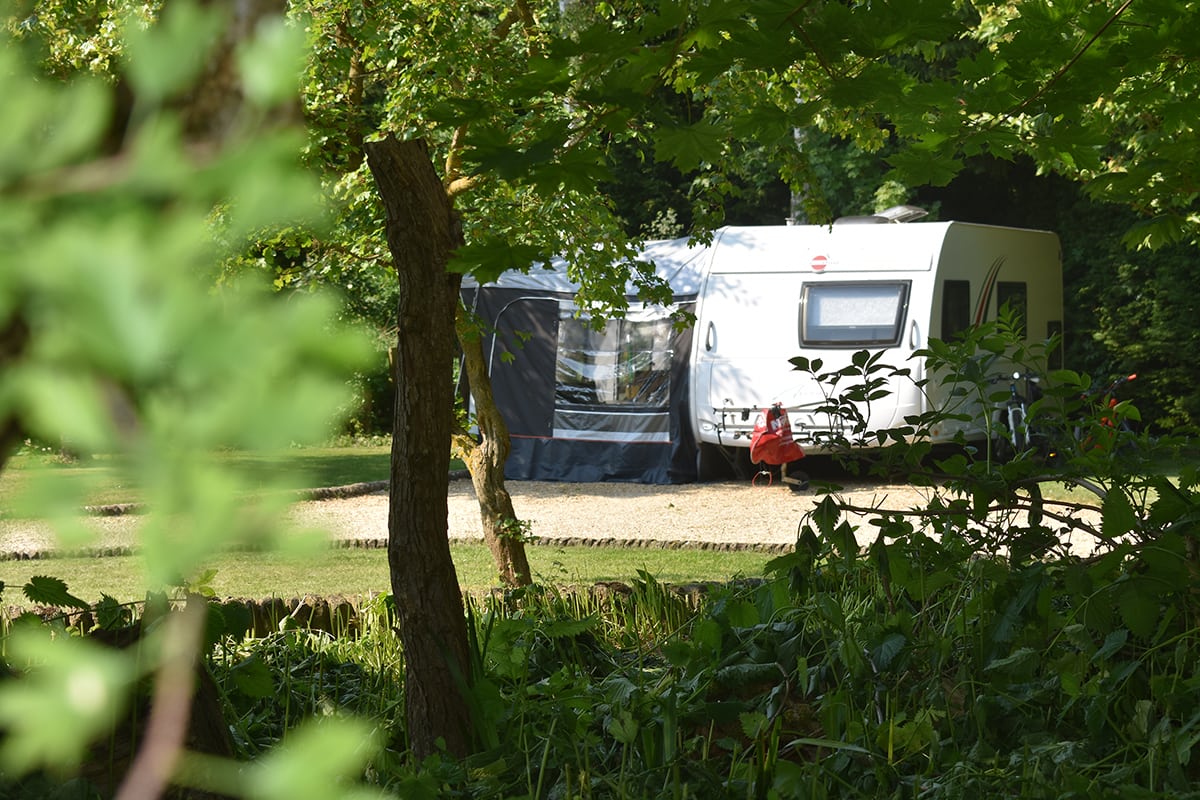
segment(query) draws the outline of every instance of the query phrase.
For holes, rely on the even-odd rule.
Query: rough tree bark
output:
[[[501,414],[495,403],[479,334],[460,306],[457,321],[457,331],[468,382],[475,401],[476,419],[481,439],[477,441],[465,431],[456,431],[453,441],[455,451],[467,465],[479,504],[484,537],[498,570],[501,581],[512,588],[531,584],[531,573],[523,541],[524,532],[519,526],[511,497],[505,486],[504,465],[510,450],[509,432]]]
[[[391,136],[365,145],[366,157],[386,212],[386,233],[399,284],[397,378],[390,480],[388,559],[405,661],[405,686],[409,743],[418,759],[436,752],[439,738],[451,754],[466,755],[470,739],[470,714],[464,690],[471,678],[463,603],[448,543],[448,480],[453,411],[452,365],[455,352],[455,323],[460,277],[445,270],[449,257],[462,240],[461,227],[422,141],[399,141]]]

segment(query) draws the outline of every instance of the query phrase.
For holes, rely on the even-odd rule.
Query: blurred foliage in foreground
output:
[[[280,301],[260,286],[212,286],[222,254],[268,226],[313,218],[318,186],[297,165],[302,138],[283,124],[265,124],[296,90],[294,74],[303,40],[277,20],[263,20],[254,39],[231,43],[221,35],[229,21],[218,11],[175,2],[154,27],[132,18],[122,30],[121,72],[131,99],[126,125],[114,134],[108,123],[119,114],[117,87],[85,76],[65,83],[40,71],[31,41],[0,39],[0,93],[8,110],[0,134],[0,427],[6,450],[28,436],[79,452],[117,453],[150,510],[139,530],[143,565],[149,587],[188,586],[214,554],[235,544],[273,545],[286,495],[263,495],[251,508],[239,501],[247,484],[261,489],[271,479],[254,468],[233,469],[216,455],[222,449],[270,450],[327,437],[335,410],[345,402],[345,381],[368,351],[362,336],[333,326],[333,305],[317,296]],[[112,649],[39,626],[18,625],[3,642],[6,663],[26,676],[0,682],[0,772],[6,781],[43,771],[59,776],[85,760],[92,737],[110,728],[137,695],[155,697],[147,723],[162,737],[156,747],[140,751],[125,780],[125,792],[154,797],[173,769],[182,732],[170,729],[169,718],[185,710],[204,627],[204,613],[169,613],[145,630],[139,648]],[[302,736],[290,751],[267,759],[242,781],[260,797],[317,797],[287,788],[292,781],[327,788],[366,737],[356,735],[354,748],[322,747],[322,759],[307,758]],[[74,515],[88,487],[30,480],[14,503],[18,511],[53,520],[62,547],[84,546],[90,535]],[[189,123],[202,66],[211,66],[223,46],[238,87],[228,106],[204,111],[204,120],[223,120],[222,130],[199,130]],[[326,737],[332,725],[310,735]]]

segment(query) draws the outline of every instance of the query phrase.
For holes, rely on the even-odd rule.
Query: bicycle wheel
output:
[[[1014,452],[1006,415],[1000,414],[992,431],[991,448],[992,458],[997,462],[1006,462],[1012,459]]]
[[[1025,422],[1025,413],[1023,407],[1012,407],[1009,412],[1011,442],[1015,453],[1022,453],[1028,449],[1028,439],[1027,430]]]
[[[1026,449],[1027,445],[1023,412],[1018,408],[1001,409],[995,428],[992,451],[997,462],[1007,462],[1012,460]]]

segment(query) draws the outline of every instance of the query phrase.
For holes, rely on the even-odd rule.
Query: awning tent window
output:
[[[577,317],[573,308],[565,306],[560,311],[556,365],[556,406],[618,406],[644,408],[665,408],[669,403],[672,356],[672,323],[665,311],[660,315],[645,312],[609,322],[597,331],[587,317]]]

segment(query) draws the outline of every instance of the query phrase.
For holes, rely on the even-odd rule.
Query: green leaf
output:
[[[897,175],[893,178],[909,185],[946,186],[965,166],[959,158],[936,150],[923,148],[911,148],[891,155],[886,160],[893,167]]]
[[[1062,632],[1063,637],[1083,653],[1089,655],[1095,652],[1096,647],[1085,625],[1077,623],[1063,627]]]
[[[427,117],[432,121],[446,124],[457,125],[466,120],[472,120],[485,119],[491,115],[491,106],[483,101],[472,97],[452,97],[435,102],[427,109]]]
[[[744,109],[730,120],[732,134],[740,139],[764,143],[789,140],[794,144],[794,137],[796,128],[806,123],[812,110],[807,106],[803,105],[796,108],[782,109],[772,104],[763,104]]]
[[[573,638],[594,630],[600,622],[597,617],[590,615],[577,619],[565,618],[557,620],[543,622],[539,629],[540,632],[550,638]]]
[[[126,69],[134,86],[135,94],[149,102],[155,102],[183,89],[196,78],[208,61],[210,54],[225,23],[222,14],[194,3],[179,2],[169,4],[158,23],[148,29],[135,20],[127,23]]]
[[[811,512],[812,518],[821,534],[827,538],[832,537],[837,523],[841,516],[841,509],[833,495],[826,495]]]
[[[89,453],[103,452],[111,448],[114,433],[110,418],[106,413],[106,401],[102,385],[91,376],[64,369],[31,367],[19,375],[24,417],[34,434],[48,441],[65,440]]]
[[[107,594],[103,594],[100,601],[96,604],[93,610],[96,619],[96,623],[99,628],[105,630],[116,630],[129,624],[131,616],[129,609]]]
[[[275,693],[276,687],[271,671],[258,654],[243,659],[230,670],[230,675],[239,691],[249,697],[260,699],[270,697]]]
[[[723,607],[729,625],[734,628],[750,628],[761,622],[758,608],[752,603],[741,600],[736,600],[728,603]]]
[[[722,667],[715,672],[714,679],[718,685],[729,687],[759,686],[764,684],[771,685],[783,681],[785,677],[777,663],[742,663]]]
[[[30,167],[39,170],[49,169],[87,155],[104,133],[105,122],[111,115],[111,91],[98,80],[80,80],[64,89],[52,108],[47,108],[46,130],[37,148],[27,155],[31,160]]]
[[[1147,578],[1157,581],[1160,586],[1181,587],[1189,585],[1191,564],[1187,555],[1187,537],[1191,534],[1184,534],[1174,531],[1169,531],[1158,535],[1154,541],[1138,549],[1136,556],[1141,568],[1136,570]]]
[[[847,752],[869,756],[875,755],[871,751],[857,745],[846,742],[830,739],[806,737],[791,740],[787,743],[786,748],[803,747],[826,749],[836,752]]]
[[[1126,233],[1123,238],[1123,244],[1130,249],[1139,249],[1154,250],[1184,241],[1190,236],[1194,235],[1194,226],[1187,217],[1177,214],[1164,214],[1151,219],[1135,223]]]
[[[616,741],[626,745],[632,744],[637,740],[639,725],[637,721],[628,710],[622,709],[614,716],[607,719],[606,730]]]
[[[1127,496],[1121,490],[1113,490],[1106,494],[1102,503],[1102,533],[1105,538],[1111,540],[1116,539],[1138,528],[1139,520]]]
[[[30,602],[62,608],[90,609],[90,604],[69,593],[65,582],[58,578],[49,576],[33,576],[23,588],[24,595]]]
[[[1164,476],[1155,476],[1150,479],[1150,484],[1155,491],[1156,496],[1151,506],[1150,515],[1150,522],[1157,527],[1166,527],[1171,523],[1196,510],[1200,504],[1196,495],[1182,490]]]
[[[812,778],[808,769],[785,758],[780,758],[774,765],[774,774],[772,780],[771,793],[767,797],[809,797]],[[803,746],[808,743],[801,740],[796,740],[788,746]]]
[[[897,632],[893,632],[884,637],[876,647],[872,650],[871,655],[874,666],[879,670],[885,670],[889,668],[895,658],[904,648],[908,641],[906,636]]]
[[[1095,653],[1090,661],[1094,664],[1099,663],[1109,658],[1119,652],[1126,644],[1128,640],[1129,631],[1124,629],[1119,629],[1107,635],[1103,644]]]
[[[743,732],[746,737],[752,739],[756,739],[765,734],[770,724],[770,722],[766,715],[761,712],[755,711],[753,712],[746,712],[739,714],[739,720]]]
[[[227,601],[220,606],[222,612],[220,618],[223,624],[222,628],[219,632],[219,636],[228,636],[240,642],[253,628],[254,624],[253,615],[249,607],[246,603],[238,601]]]
[[[283,302],[255,283],[224,279],[219,260],[268,228],[315,223],[320,185],[300,164],[304,132],[244,119],[220,142],[185,148],[177,102],[210,60],[212,46],[226,20],[183,0],[162,5],[162,21],[127,23],[128,42],[107,42],[116,51],[122,46],[135,103],[122,139],[98,151],[116,92],[100,78],[71,85],[61,79],[72,67],[50,62],[27,63],[23,56],[46,56],[12,40],[14,30],[0,31],[0,89],[8,114],[0,136],[0,319],[20,308],[31,335],[5,363],[0,402],[28,434],[77,449],[99,449],[119,459],[121,476],[137,486],[150,510],[139,525],[140,556],[152,586],[196,572],[234,541],[259,544],[276,529],[292,496],[271,491],[280,483],[261,470],[232,470],[214,454],[229,448],[265,451],[326,437],[349,400],[345,380],[370,354],[369,342],[334,322],[343,307],[300,291]],[[5,641],[7,661],[28,675],[0,686],[0,770],[6,776],[42,766],[55,777],[69,774],[92,736],[111,731],[122,697],[135,681],[153,673],[153,666],[41,629],[41,639]],[[53,527],[62,547],[76,546],[88,536],[78,510],[85,495],[66,472],[41,470],[22,487],[19,502]],[[285,96],[297,62],[283,59],[296,36],[268,23],[244,55],[249,99],[266,102]],[[24,589],[30,602],[66,609],[88,608],[61,580],[36,575]],[[102,627],[122,625],[126,614],[107,596],[95,610]],[[91,18],[79,25],[102,24],[106,37],[120,35],[107,17]],[[268,240],[282,261],[305,255]],[[317,781],[318,792],[334,793],[337,780]],[[149,18],[160,8],[153,4],[136,10]],[[320,765],[331,745],[307,761]],[[45,43],[54,52],[66,36]]]
[[[1156,584],[1147,580],[1136,578],[1124,583],[1117,597],[1117,604],[1123,622],[1135,636],[1148,637],[1152,635],[1162,614],[1162,609]]]
[[[728,139],[728,132],[717,126],[708,119],[704,119],[690,126],[662,129],[656,134],[656,158],[660,161],[669,161],[684,173],[698,168],[704,163],[714,163],[720,160],[723,149]]]
[[[249,794],[262,800],[356,800],[369,797],[379,798],[381,793],[361,788],[355,789],[349,781],[360,774],[367,763],[381,748],[379,731],[364,720],[344,718],[325,718],[318,721],[308,721],[289,733],[283,743],[248,767],[245,773],[245,786]]]
[[[1026,647],[1022,647],[1005,657],[993,660],[984,669],[988,672],[1010,672],[1018,674],[1023,674],[1033,667],[1037,662],[1039,655],[1036,650]]]
[[[536,171],[533,176],[533,182],[550,196],[558,193],[587,195],[594,192],[596,186],[612,180],[612,176],[606,163],[604,154],[588,148],[575,147],[560,155],[552,164]]]
[[[0,683],[0,727],[7,732],[0,745],[0,761],[5,771],[15,775],[25,774],[41,767],[56,769],[72,768],[82,762],[93,739],[111,730],[124,703],[125,692],[136,672],[131,653],[104,647],[88,640],[74,637],[50,638],[45,628],[30,628],[13,632],[7,644],[9,662],[35,664],[23,680],[10,680]]]
[[[448,268],[452,271],[472,275],[479,283],[484,284],[494,281],[508,270],[529,270],[539,263],[544,263],[548,258],[544,249],[536,244],[525,244],[514,241],[487,238],[482,240],[475,240],[456,250]]]
[[[298,77],[302,70],[305,53],[304,48],[304,32],[299,26],[289,24],[281,17],[263,19],[257,26],[253,39],[238,50],[237,59],[243,83],[243,88],[248,98],[261,107],[267,107],[288,101],[295,96],[298,89]]]
[[[692,632],[692,641],[698,646],[703,646],[713,653],[720,654],[723,637],[720,623],[710,618],[702,618],[696,624]]]
[[[678,640],[670,640],[662,645],[661,650],[668,663],[675,667],[686,667],[693,663],[693,660],[696,656],[696,648],[689,642]]]

